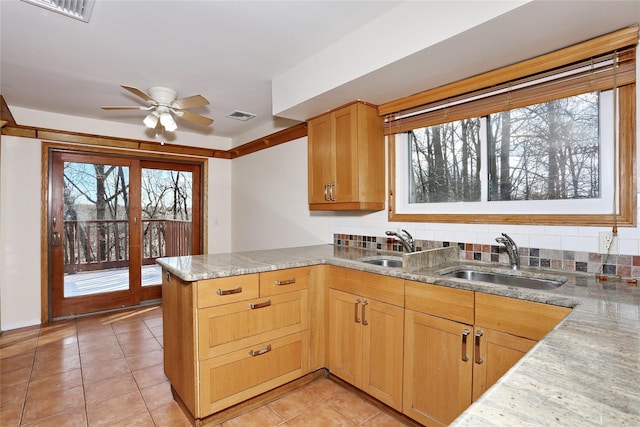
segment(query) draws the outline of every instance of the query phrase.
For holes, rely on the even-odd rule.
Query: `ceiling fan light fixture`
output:
[[[143,121],[146,127],[152,129],[156,127],[158,122],[159,116],[159,114],[155,111],[153,111],[147,115]]]
[[[159,116],[160,122],[166,131],[172,132],[176,130],[177,129],[177,125],[175,121],[170,112],[161,112]]]

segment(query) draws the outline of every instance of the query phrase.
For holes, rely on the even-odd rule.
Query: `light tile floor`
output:
[[[162,312],[160,305],[128,311],[97,315],[5,332],[0,338],[0,423],[1,427],[26,426],[84,427],[105,426],[113,427],[154,426],[180,427],[191,425],[172,397],[169,383],[163,372]],[[401,422],[331,380],[320,379],[290,393],[273,402],[223,423],[222,427],[277,426],[403,426]]]

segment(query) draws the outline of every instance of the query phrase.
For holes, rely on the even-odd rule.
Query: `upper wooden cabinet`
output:
[[[384,210],[385,192],[385,178],[383,120],[378,114],[377,107],[361,102],[356,102],[308,120],[308,190],[309,206],[311,210]]]

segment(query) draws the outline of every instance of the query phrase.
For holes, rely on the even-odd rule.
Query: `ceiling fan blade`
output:
[[[187,97],[176,100],[171,103],[171,108],[182,109],[187,109],[199,107],[204,106],[209,104],[209,101],[201,95],[196,95]]]
[[[104,110],[149,110],[153,108],[153,106],[146,107],[142,106],[102,106],[101,108]]]
[[[157,102],[152,98],[144,92],[137,88],[123,85],[120,86],[125,89],[148,102],[155,104],[157,104]]]
[[[203,116],[186,111],[174,111],[177,116],[186,120],[194,122],[204,126],[208,126],[213,123],[213,119],[208,118]]]

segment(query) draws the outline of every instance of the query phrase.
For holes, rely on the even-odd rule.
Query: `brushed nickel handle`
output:
[[[368,302],[366,299],[362,304],[362,324],[364,325],[368,325],[368,321],[366,319],[366,315],[365,311],[367,304],[368,306]]]
[[[481,364],[483,363],[483,359],[481,358],[480,349],[480,340],[483,335],[483,332],[484,331],[480,330],[476,332],[475,337],[475,363],[477,364]]]
[[[282,286],[286,285],[295,284],[296,282],[295,276],[291,278],[286,280],[275,280],[274,284],[277,286]]]
[[[242,291],[242,286],[238,286],[237,288],[224,290],[223,289],[219,289],[215,292],[219,295],[227,295],[241,293]]]
[[[272,349],[271,344],[270,344],[265,347],[265,348],[257,350],[253,350],[252,348],[249,352],[249,355],[253,357],[257,356],[270,352]]]
[[[471,333],[469,329],[465,329],[462,333],[462,353],[461,351],[462,357],[462,361],[466,362],[467,361],[469,360],[469,357],[467,353],[467,336]]]
[[[325,184],[324,187],[324,197],[325,201],[329,201],[328,190],[328,188],[329,184]]]
[[[166,281],[169,282],[170,282],[171,278],[170,272],[168,271],[166,271]]]
[[[257,309],[267,307],[271,305],[271,301],[269,298],[269,300],[259,303],[249,303],[249,308],[252,309]]]
[[[329,200],[331,201],[335,201],[334,195],[334,191],[335,183],[333,183],[333,182],[329,184]]]
[[[359,299],[358,298],[355,302],[354,314],[355,318],[356,319],[354,319],[356,323],[361,323],[361,321],[359,317],[358,316],[358,305],[360,304],[361,300]]]

